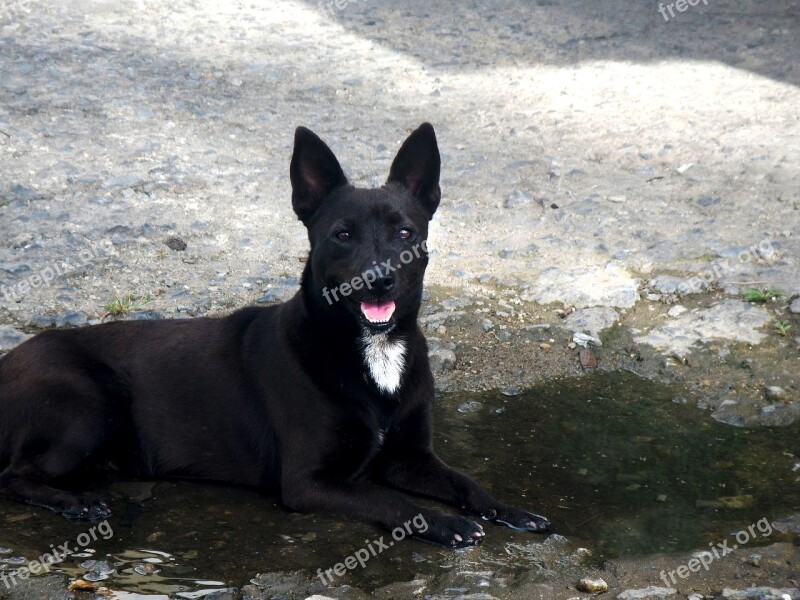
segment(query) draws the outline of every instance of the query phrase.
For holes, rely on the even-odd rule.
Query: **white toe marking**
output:
[[[361,339],[365,363],[372,379],[381,390],[388,393],[395,393],[399,388],[405,366],[406,344],[402,339],[389,340],[388,334],[373,334],[365,331]]]

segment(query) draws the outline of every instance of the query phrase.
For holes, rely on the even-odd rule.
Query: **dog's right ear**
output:
[[[295,132],[294,147],[290,168],[290,175],[292,186],[292,199],[293,209],[303,223],[316,212],[322,201],[331,191],[348,183],[339,163],[332,151],[315,133],[304,127],[298,127]]]

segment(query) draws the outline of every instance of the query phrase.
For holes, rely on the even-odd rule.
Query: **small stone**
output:
[[[775,529],[783,533],[795,533],[800,534],[800,513],[798,513],[793,515],[774,520],[772,524]],[[798,462],[796,466],[795,472],[800,466],[800,462]]]
[[[646,588],[625,590],[617,596],[618,600],[663,600],[668,597],[676,594],[677,590],[673,588],[669,588],[653,586],[650,586]]]
[[[615,309],[608,307],[592,307],[573,310],[565,316],[565,325],[570,328],[575,332],[580,332],[587,333],[596,337],[603,331],[613,326],[619,319],[619,314]]]
[[[682,174],[686,173],[686,172],[694,166],[693,163],[685,163],[676,168],[677,173]]]
[[[183,240],[179,238],[175,237],[171,237],[164,243],[171,249],[177,251],[185,251],[187,247],[187,243]]]
[[[577,348],[577,344],[575,342],[571,342],[568,344],[568,348],[571,350],[573,350]]]
[[[70,311],[56,318],[56,327],[62,328],[67,327],[80,327],[86,325],[89,319],[88,315],[84,312],[80,311]]]
[[[719,599],[730,600],[792,600],[800,597],[800,591],[796,588],[783,588],[783,589],[768,587],[754,587],[743,590],[735,590],[728,588],[724,588]]]
[[[793,314],[800,314],[800,297],[798,297],[793,300],[789,306],[789,312]]]
[[[522,190],[516,190],[510,194],[504,203],[504,207],[508,209],[514,208],[530,203],[533,199],[531,195],[526,192]]]
[[[786,399],[788,394],[784,388],[777,386],[767,386],[764,388],[764,392],[767,399],[774,400],[782,400]]]
[[[157,574],[161,571],[156,564],[150,563],[138,563],[134,566],[134,570],[138,575],[149,576]]]
[[[602,579],[583,578],[577,585],[577,589],[582,592],[589,593],[605,593],[608,589],[608,584]]]
[[[679,277],[666,275],[659,275],[648,281],[648,287],[657,292],[664,294],[673,294],[679,292],[686,279],[684,279]]]
[[[540,349],[547,351],[551,350],[552,346],[551,344],[547,343],[542,343],[539,345]]]
[[[104,187],[112,187],[133,188],[138,187],[144,184],[144,180],[138,176],[132,175],[130,176],[125,176],[111,177],[104,182]]]
[[[663,299],[661,294],[652,293],[648,293],[646,297],[647,300],[653,302],[659,302]]]
[[[681,305],[675,305],[670,308],[667,313],[669,317],[676,318],[688,311],[688,309]]]
[[[447,332],[447,327],[443,325],[442,325],[437,328],[437,333],[440,335],[445,335]]]
[[[600,339],[594,336],[579,332],[575,332],[573,335],[573,342],[583,347],[584,348],[588,348],[590,344],[594,345],[598,347],[602,346],[602,343]]]
[[[581,366],[585,369],[592,369],[597,368],[598,362],[594,354],[591,350],[587,349],[582,349],[579,354],[579,358]]]
[[[473,400],[474,401],[469,401],[462,404],[457,408],[458,412],[466,414],[466,413],[470,413],[475,412],[482,407],[481,403]]]
[[[434,372],[452,371],[455,367],[456,360],[456,356],[453,349],[441,343],[441,341],[434,338],[428,338],[429,352],[429,360],[431,368]]]

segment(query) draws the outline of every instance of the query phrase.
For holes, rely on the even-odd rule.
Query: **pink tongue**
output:
[[[375,303],[361,302],[361,308],[362,312],[369,321],[375,323],[379,323],[389,321],[395,310],[395,302],[391,301],[387,302],[379,302]]]

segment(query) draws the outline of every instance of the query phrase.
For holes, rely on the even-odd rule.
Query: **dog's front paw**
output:
[[[63,516],[76,520],[84,520],[92,522],[98,521],[106,519],[112,515],[111,509],[99,498],[93,495],[85,494],[80,496],[76,497],[76,501],[69,507],[62,511]]]
[[[482,542],[485,534],[481,525],[465,517],[434,513],[425,516],[427,530],[414,532],[415,537],[433,543],[454,548],[460,548],[478,545]]]
[[[502,506],[486,511],[482,516],[485,520],[504,525],[517,530],[535,532],[546,532],[551,531],[551,523],[547,518],[524,511],[508,506]]]

